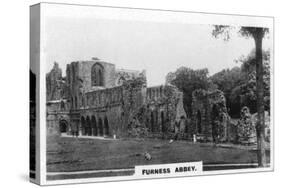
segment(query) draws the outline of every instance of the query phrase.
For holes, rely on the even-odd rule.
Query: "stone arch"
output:
[[[84,117],[82,115],[81,120],[81,129],[82,135],[85,135],[86,133],[86,128],[85,130],[86,125],[86,121]]]
[[[159,114],[158,110],[155,110],[154,112],[155,116],[154,114],[155,118],[154,120],[155,124],[154,128],[155,126],[155,128],[154,132],[155,130],[155,132],[159,130],[159,124],[158,120]]]
[[[82,95],[81,100],[82,100],[81,105],[83,107],[85,107],[85,99],[84,95]]]
[[[109,134],[109,125],[107,117],[105,115],[104,120],[104,135],[108,136]]]
[[[212,134],[213,140],[216,140],[218,136],[219,132],[218,130],[219,112],[218,106],[217,104],[213,104],[212,108],[211,109],[211,118]]]
[[[74,101],[73,97],[70,97],[70,105],[72,109],[74,106]]]
[[[89,116],[87,116],[86,119],[86,135],[91,136],[92,134],[91,126],[91,122]]]
[[[103,123],[101,118],[99,118],[98,121],[98,134],[99,136],[103,136]]]
[[[60,133],[67,133],[68,128],[68,124],[66,120],[60,120],[59,123],[59,127]]]
[[[91,122],[92,134],[93,136],[97,136],[98,134],[97,124],[95,116],[93,115],[91,118]]]
[[[197,110],[196,117],[196,129],[198,134],[202,134],[202,130],[203,132],[202,127],[202,115],[200,110]]]
[[[154,115],[153,110],[150,115],[150,119],[151,131],[154,132],[155,130],[155,124],[154,119]]]
[[[164,111],[161,111],[161,130],[163,133],[166,132],[165,118]]]
[[[75,96],[74,99],[74,108],[77,108],[78,104],[77,96]]]
[[[160,86],[160,97],[164,96],[163,95],[163,86]]]
[[[65,110],[65,104],[63,100],[61,100],[60,106],[61,110]]]
[[[92,66],[91,71],[91,85],[94,86],[104,86],[104,68],[100,63],[96,63]]]

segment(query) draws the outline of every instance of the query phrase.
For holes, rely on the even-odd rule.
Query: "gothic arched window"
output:
[[[93,65],[91,69],[91,80],[92,84],[90,85],[95,86],[104,86],[104,69],[102,65],[98,63],[97,63]]]

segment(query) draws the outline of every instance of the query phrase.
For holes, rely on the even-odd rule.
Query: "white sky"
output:
[[[88,18],[76,16],[71,18],[65,17],[51,17],[46,19],[45,28],[45,38],[46,42],[44,48],[47,65],[47,72],[51,69],[54,61],[58,62],[65,75],[66,64],[79,60],[89,60],[93,57],[97,57],[107,62],[114,63],[117,68],[140,70],[146,69],[148,84],[150,86],[164,84],[167,73],[175,70],[181,66],[189,67],[193,69],[208,68],[211,75],[225,68],[231,68],[238,65],[233,61],[243,55],[247,55],[254,47],[254,43],[252,39],[246,39],[234,34],[230,41],[226,42],[221,39],[216,39],[211,35],[213,27],[210,25],[203,25],[187,24],[183,23],[138,21],[110,19],[102,19]],[[264,39],[264,49],[269,48],[269,39]]]

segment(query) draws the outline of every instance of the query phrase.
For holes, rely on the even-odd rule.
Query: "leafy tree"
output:
[[[199,89],[206,89],[210,88],[212,84],[211,83],[209,78],[208,77],[208,69],[203,69],[195,70],[185,67],[180,67],[174,72],[170,72],[166,77],[166,84],[170,84],[174,85],[180,90],[183,92],[183,96],[184,108],[187,113],[187,114],[191,114],[192,93],[194,90]]]
[[[215,85],[217,85],[218,89],[224,92],[224,93],[226,100],[226,106],[228,107],[229,113],[232,116],[239,116],[240,112],[241,105],[240,103],[240,99],[235,96],[234,98],[231,98],[232,96],[233,89],[242,84],[244,84],[245,76],[246,75],[242,72],[240,67],[235,67],[231,69],[224,69],[210,77],[210,78]]]
[[[253,27],[240,27],[238,32],[242,35],[241,36],[249,38],[253,38],[255,43],[255,56],[256,62],[255,60],[256,72],[256,87],[257,109],[257,119],[258,119],[256,127],[257,132],[258,148],[257,157],[258,155],[258,163],[260,167],[264,167],[266,165],[265,142],[265,125],[264,114],[265,116],[264,109],[264,89],[263,72],[264,74],[263,66],[262,49],[263,39],[265,35],[269,32],[269,28]],[[214,37],[223,36],[224,40],[229,40],[230,38],[230,32],[232,28],[233,27],[221,25],[215,25],[212,33]]]
[[[250,107],[251,113],[253,113],[257,112],[257,98],[256,94],[257,90],[256,79],[256,70],[255,63],[256,65],[255,51],[252,51],[247,57],[243,57],[238,60],[242,63],[241,68],[242,74],[243,74],[245,78],[244,83],[241,84],[236,87],[241,88],[239,90],[240,101],[241,105]],[[263,84],[264,100],[265,110],[270,110],[269,106],[270,102],[270,68],[269,64],[270,56],[270,52],[268,51],[264,51],[263,54]],[[231,93],[235,95],[235,92]]]
[[[247,57],[243,56],[236,60],[237,62],[241,63],[241,67],[235,67],[231,69],[224,69],[210,77],[212,81],[220,90],[224,92],[226,98],[226,102],[229,112],[232,117],[236,117],[240,116],[240,111],[243,106],[249,106],[251,113],[257,113],[256,88],[256,80],[255,57],[255,51],[253,50]],[[270,110],[269,106],[270,102],[270,81],[269,58],[270,54],[268,50],[263,52],[264,84],[264,98],[265,110]]]

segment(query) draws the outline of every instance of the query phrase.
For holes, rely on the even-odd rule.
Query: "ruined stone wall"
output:
[[[128,125],[140,108],[144,103],[143,89],[145,89],[143,86],[143,82],[134,81],[130,80],[123,85],[117,87],[97,90],[89,92],[86,92],[82,99],[82,102],[78,109],[73,109],[70,115],[72,120],[75,128],[77,129],[77,124],[78,124],[79,135],[100,136],[111,136],[115,135],[118,137],[127,136],[128,129]],[[78,123],[74,123],[74,122],[80,121]]]
[[[58,100],[56,101],[51,101],[47,102],[46,107],[47,112],[46,119],[47,122],[46,123],[47,137],[55,135],[57,135],[57,136],[61,134],[60,125],[63,120],[66,125],[66,134],[68,133],[69,135],[71,127],[70,129],[69,108],[69,103],[66,102],[66,100]]]
[[[85,93],[84,98],[80,107],[85,108],[93,108],[108,107],[116,105],[120,105],[120,104],[122,101],[123,88],[121,86],[117,87],[104,89],[88,92]]]
[[[66,80],[69,86],[70,92],[71,93],[70,97],[70,101],[73,109],[78,109],[82,102],[83,102],[82,99],[85,93],[90,91],[95,90],[106,88],[110,88],[114,86],[115,82],[115,65],[98,60],[91,60],[93,61],[89,61],[71,62],[73,63],[67,65],[66,76]],[[98,64],[102,66],[104,71],[103,72],[103,81],[104,85],[99,87],[92,86],[92,74],[91,70],[93,65],[96,65],[94,64]]]
[[[46,87],[47,95],[46,93],[47,99],[47,101],[53,100],[57,100],[61,98],[61,94],[60,91],[61,85],[60,81],[62,81],[62,71],[59,67],[58,63],[55,62],[53,67],[51,71],[46,75]]]
[[[79,104],[79,98],[78,98],[81,94],[82,90],[81,92],[82,84],[83,82],[79,76],[79,63],[77,62],[72,62],[71,64],[67,65],[66,80],[67,86],[68,84],[69,94],[70,92],[69,98],[71,109],[76,109]]]
[[[146,78],[144,77],[139,77],[134,79],[130,80],[124,82],[122,86],[122,93],[123,97],[122,106],[123,111],[122,112],[122,128],[120,129],[124,130],[124,135],[126,136],[128,132],[128,127],[130,127],[135,120],[139,121],[143,126],[145,122],[144,114],[139,112],[145,107],[146,95]]]
[[[117,138],[122,136],[124,131],[120,125],[122,125],[122,116],[121,114],[122,110],[121,106],[107,106],[109,107],[89,109],[84,109],[80,111],[80,135],[97,136],[107,136],[111,137],[115,134]],[[85,123],[82,122],[85,121]]]
[[[93,64],[94,65],[97,64],[101,65],[102,68],[103,66],[104,73],[103,71],[104,78],[103,82],[104,84],[103,88],[107,88],[114,87],[115,85],[115,65],[110,63],[105,62],[98,60],[95,61],[81,61],[79,64],[79,76],[83,81],[83,89],[86,91],[91,91],[93,87],[92,84],[91,76],[92,72],[91,73]]]
[[[227,141],[227,129],[229,118],[228,114],[227,114],[225,98],[223,92],[219,90],[209,91],[204,90],[200,89],[201,90],[195,90],[192,95],[192,124],[189,134],[203,135],[205,140],[213,141],[217,139],[220,141]]]
[[[141,136],[168,137],[167,135],[173,135],[175,131],[175,124],[182,118],[187,118],[183,106],[182,93],[177,90],[174,86],[161,86],[146,88],[146,77],[145,72],[120,70],[116,72],[115,65],[95,59],[90,61],[73,62],[67,65],[64,88],[68,93],[67,97],[57,95],[57,100],[47,102],[47,125],[50,134],[60,134],[63,130],[63,133],[74,135],[97,136],[111,136],[124,137],[129,136],[133,129],[144,131],[145,134],[140,133]],[[104,85],[100,86],[92,85],[92,77],[91,68],[97,63],[104,68]],[[128,75],[121,84],[116,82],[118,77]],[[55,80],[59,77],[52,73],[50,76],[51,80]],[[181,130],[185,132],[185,125]],[[139,135],[138,131],[132,131]],[[67,128],[64,127],[67,123]]]
[[[91,121],[90,124],[86,122],[86,126],[90,126],[94,129],[103,129],[102,134],[108,136],[114,136],[112,135],[120,136],[122,131],[122,127],[118,126],[122,124],[122,114],[123,110],[122,106],[123,100],[123,95],[122,97],[123,92],[122,87],[113,87],[115,88],[110,88],[99,90],[88,92],[85,95],[83,101],[84,101],[80,107],[80,130],[83,135],[82,117],[87,121],[88,118]],[[91,135],[96,136],[101,136],[101,130],[96,132],[93,129]]]
[[[60,125],[61,121],[65,121],[66,126],[68,131],[70,127],[69,115],[69,111],[71,107],[70,104],[68,97],[69,97],[69,91],[67,81],[62,76],[62,71],[59,67],[57,63],[54,63],[54,65],[52,69],[46,76],[46,88],[47,96],[46,111],[47,109],[46,122],[47,136],[54,135],[60,135]]]
[[[153,136],[163,137],[165,138],[174,136],[175,131],[175,126],[177,122],[178,124],[181,118],[186,119],[186,114],[183,107],[183,94],[177,90],[178,89],[173,86],[164,85],[166,86],[160,86],[147,88],[147,95],[146,102],[147,106],[146,121],[150,132],[153,133]],[[186,128],[185,125],[181,128],[181,132],[184,133]]]

